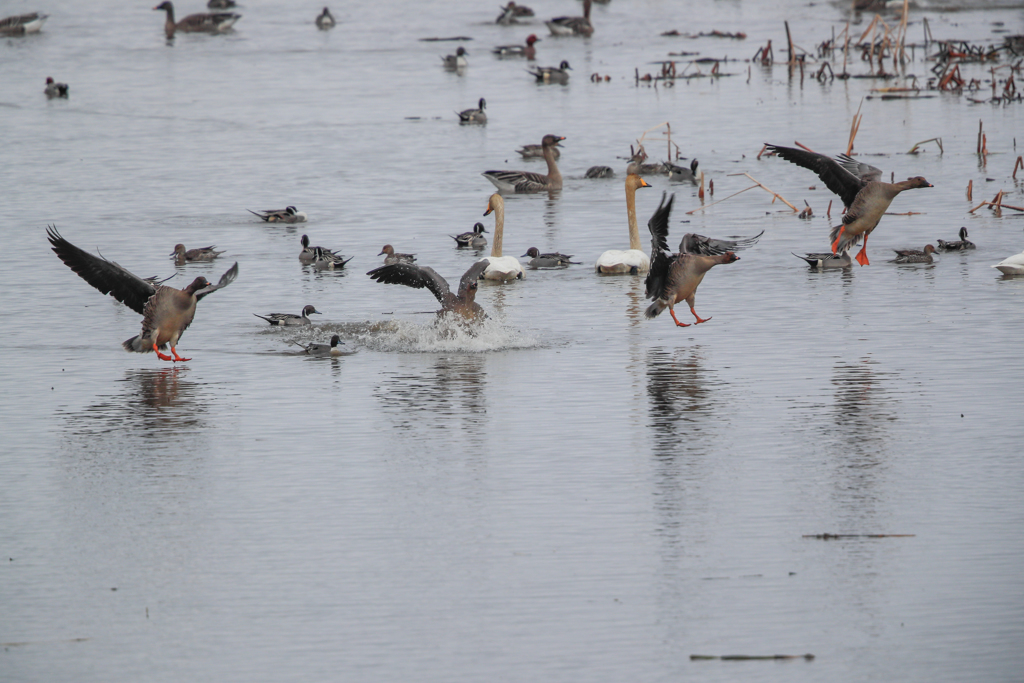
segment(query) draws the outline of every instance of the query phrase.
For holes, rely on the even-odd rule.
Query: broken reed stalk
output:
[[[784,23],[787,37],[788,53],[788,64],[792,66],[795,62],[795,58],[793,44],[790,30],[787,19]]]
[[[850,39],[850,35],[849,33],[850,23],[848,19],[845,30],[845,34],[843,53],[843,65],[842,74],[844,77],[848,74],[846,69],[847,65],[848,50]]]
[[[773,204],[775,197],[790,207],[794,213],[798,212],[797,208],[783,197],[766,186],[748,173],[744,172],[745,173],[729,174],[730,176],[737,175],[741,175],[745,176],[755,183],[755,185],[748,187],[720,200],[702,206],[688,212],[687,215],[691,215],[697,211],[701,211],[714,205],[725,201],[739,194],[758,187],[773,195]]]
[[[940,153],[944,153],[944,151],[941,138],[936,137],[916,143],[908,152],[908,154],[916,154],[919,147],[920,146],[929,142],[936,142],[940,150]]]
[[[976,153],[981,156],[982,145],[983,125],[983,121],[979,119],[979,129],[977,139],[977,146]]]
[[[687,215],[691,215],[696,212],[701,211],[714,205],[720,203],[745,192],[752,189],[755,189],[759,185],[753,185],[730,195],[720,200],[715,201],[697,208],[688,212]]]
[[[853,119],[849,141],[846,153],[848,157],[853,149],[855,138],[859,130],[859,127],[862,120],[861,109],[863,102],[863,97],[858,107],[858,110]]]
[[[690,661],[720,660],[727,661],[775,660],[803,659],[810,662],[816,658],[813,654],[808,653],[803,655],[721,655],[706,655],[694,654],[690,655]]]
[[[832,204],[832,200],[830,200],[829,203],[827,210],[826,217],[829,218],[830,218],[830,213]]]
[[[798,141],[794,141],[794,144],[807,151],[812,153],[816,153],[811,149]]]
[[[966,194],[968,201],[972,201],[973,187],[973,179],[971,179],[968,184]]]
[[[907,31],[909,0],[904,0],[900,26],[898,43],[899,63],[905,63],[907,60],[905,52],[905,39]],[[897,56],[894,52],[894,68],[897,64]]]
[[[1024,156],[1018,156],[1013,169],[1012,178],[1016,179],[1017,172],[1018,168],[1024,168]]]

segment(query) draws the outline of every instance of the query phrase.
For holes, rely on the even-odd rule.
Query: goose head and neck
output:
[[[627,175],[625,183],[627,214],[628,218],[630,245],[630,249],[635,250],[642,250],[642,244],[640,236],[636,214],[635,199],[636,189],[644,187],[650,187],[650,185],[634,172]]]
[[[489,199],[488,206],[484,214],[486,216],[493,212],[495,213],[495,226],[493,234],[492,250],[491,256],[497,258],[502,257],[503,224],[504,222],[504,202],[502,196],[497,193],[493,193]]]
[[[543,137],[542,142],[542,150],[543,156],[547,164],[548,189],[562,189],[562,177],[556,163],[554,155],[554,147],[562,147],[559,143],[566,137],[549,134]]]
[[[174,37],[176,26],[175,21],[174,8],[172,3],[170,0],[166,0],[152,9],[155,11],[164,10],[166,13],[165,30],[166,36],[169,40]]]

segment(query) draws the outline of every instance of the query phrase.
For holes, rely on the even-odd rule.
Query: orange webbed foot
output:
[[[686,327],[691,326],[687,323],[683,323],[678,320],[675,315],[673,310],[671,308],[670,310],[670,314],[676,325],[680,327]]]
[[[694,316],[696,320],[696,324],[700,324],[709,321],[714,316],[710,316],[706,319],[703,319],[697,314],[693,308],[690,308],[691,312]]]
[[[175,362],[179,362],[190,361],[192,358],[183,358],[178,355],[175,348],[172,345],[171,350],[174,358],[169,358],[169,360],[173,360]]]
[[[866,248],[862,248],[855,258],[856,261],[862,266],[871,265],[866,254]]]

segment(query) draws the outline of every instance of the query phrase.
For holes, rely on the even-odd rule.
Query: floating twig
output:
[[[804,538],[810,538],[822,540],[829,540],[855,538],[894,538],[915,537],[917,534],[837,534],[826,533],[822,534],[808,534],[801,536]]]
[[[929,142],[936,142],[940,150],[940,154],[944,152],[941,137],[936,137],[913,144],[915,145],[908,152],[908,154],[916,154],[919,146],[925,144]]]
[[[811,661],[815,659],[815,655],[809,653],[802,655],[723,655],[706,655],[694,654],[690,655],[691,661],[702,661],[711,660],[734,661],[767,660],[782,660],[803,659],[806,661]]]

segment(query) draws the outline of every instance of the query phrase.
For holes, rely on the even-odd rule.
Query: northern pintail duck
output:
[[[681,240],[678,252],[702,255],[720,255],[730,251],[738,251],[755,245],[764,232],[763,231],[752,237],[729,240],[713,238],[693,233],[686,233]]]
[[[316,259],[316,251],[320,250],[321,253],[334,255],[333,250],[317,246],[310,246],[310,241],[307,234],[303,234],[300,239],[300,243],[302,247],[299,254],[299,259],[302,264],[309,265],[313,263]]]
[[[961,251],[975,249],[976,245],[972,242],[968,240],[968,232],[966,227],[961,227],[959,231],[959,240],[948,242],[940,239],[937,241],[939,251]]]
[[[486,104],[485,99],[481,97],[478,103],[478,107],[473,109],[467,109],[457,113],[461,123],[487,124],[487,117],[484,111]]]
[[[407,253],[396,253],[392,245],[386,244],[378,255],[385,255],[384,263],[387,265],[398,263],[412,263],[416,261],[415,254]]]
[[[587,169],[585,173],[585,178],[594,179],[610,178],[614,177],[614,170],[607,166],[602,166],[593,166]]]
[[[595,264],[596,272],[602,274],[638,274],[647,272],[650,267],[650,260],[646,253],[641,249],[642,245],[636,216],[635,199],[635,190],[651,186],[635,173],[630,173],[625,181],[626,204],[630,246],[629,250],[607,250],[600,256]]]
[[[474,301],[478,286],[477,281],[488,266],[487,261],[477,261],[461,276],[458,292],[453,295],[446,280],[436,273],[432,268],[408,263],[396,263],[379,267],[366,273],[375,281],[390,284],[399,284],[415,288],[428,288],[442,305],[439,315],[449,312],[471,319],[485,316],[483,309]]]
[[[519,5],[510,0],[506,6],[500,7],[501,12],[495,22],[500,25],[509,25],[517,23],[517,19],[523,17],[529,17],[534,16],[534,11],[530,7]]]
[[[1005,259],[1000,263],[990,266],[997,269],[1005,275],[1024,275],[1024,252],[1014,255]]]
[[[189,15],[176,23],[173,4],[170,0],[166,0],[152,10],[162,10],[166,11],[165,32],[168,39],[173,38],[176,31],[187,32],[212,33],[221,33],[230,30],[235,22],[241,18],[240,14],[228,12],[206,13],[198,13]]]
[[[569,77],[568,70],[572,70],[567,60],[562,60],[559,67],[538,67],[533,70],[526,70],[535,77],[538,83],[550,83],[566,85],[569,81]]]
[[[282,210],[266,210],[258,212],[246,209],[254,215],[256,215],[266,222],[278,222],[292,224],[307,221],[307,213],[298,211],[295,206],[289,206]]]
[[[583,5],[583,16],[566,16],[553,18],[545,23],[553,35],[558,36],[589,36],[593,34],[594,30],[590,20],[591,0],[584,0]]]
[[[548,134],[543,137],[542,144],[548,172],[546,175],[525,171],[486,171],[482,175],[492,182],[500,191],[522,193],[558,190],[562,189],[562,178],[554,158],[553,151],[565,137]]]
[[[495,219],[494,238],[491,255],[483,259],[478,263],[487,263],[486,269],[482,272],[482,277],[487,280],[504,281],[524,278],[524,271],[516,256],[502,256],[504,217],[504,201],[500,194],[495,193],[490,196],[484,216],[495,213]]]
[[[343,268],[353,257],[346,259],[342,255],[336,254],[328,250],[321,247],[313,247],[313,259],[310,264],[316,271],[329,270],[338,270]]]
[[[536,56],[536,49],[534,46],[536,42],[540,42],[540,39],[534,34],[530,34],[525,41],[526,45],[504,45],[495,47],[492,52],[502,57],[524,57],[529,60],[534,60]]]
[[[143,316],[141,333],[121,343],[125,350],[143,353],[154,351],[160,359],[174,362],[191,360],[177,355],[176,346],[181,336],[193,321],[197,302],[209,294],[232,283],[239,273],[237,262],[223,274],[216,286],[199,276],[183,290],[161,285],[154,285],[136,276],[116,263],[88,253],[67,241],[52,226],[46,231],[53,250],[64,263],[92,286],[104,294],[109,294]],[[172,356],[161,353],[169,345]]]
[[[669,180],[675,182],[690,182],[695,185],[699,184],[702,173],[699,169],[699,164],[697,159],[693,159],[688,168],[669,163],[665,164],[669,173]]]
[[[213,245],[205,247],[186,250],[185,246],[180,243],[174,246],[174,250],[169,256],[175,259],[177,265],[182,265],[187,262],[207,262],[216,259],[224,251],[216,251]]]
[[[275,313],[265,315],[253,314],[257,317],[264,319],[273,326],[299,326],[310,325],[311,322],[308,316],[314,314],[322,314],[312,305],[307,305],[302,308],[301,314]]]
[[[459,46],[454,55],[448,55],[441,57],[443,65],[446,69],[453,70],[463,69],[468,65],[468,61],[466,57],[468,53],[464,47]]]
[[[315,19],[316,26],[321,30],[328,30],[334,27],[336,23],[334,18],[327,7],[324,7],[322,13]]]
[[[645,317],[649,319],[656,317],[667,307],[677,326],[686,327],[690,324],[679,322],[674,313],[674,305],[681,301],[686,301],[698,324],[706,322],[712,318],[702,319],[694,309],[695,293],[706,273],[716,265],[735,262],[740,259],[731,251],[712,256],[689,253],[673,254],[668,247],[669,217],[674,197],[670,197],[666,204],[664,194],[661,203],[648,224],[652,237],[651,268],[646,280],[646,298],[655,300],[645,311]]]
[[[467,247],[476,248],[484,248],[487,244],[487,238],[482,235],[486,231],[483,223],[477,222],[474,226],[472,231],[464,232],[458,235],[450,235],[456,242],[459,248]]]
[[[16,36],[39,32],[48,16],[37,12],[19,15],[10,16],[0,20],[0,36]]]
[[[921,250],[909,249],[897,250],[893,250],[897,255],[893,262],[898,263],[922,263],[931,264],[934,260],[932,255],[936,250],[933,245],[929,244]]]
[[[852,259],[847,248],[838,254],[834,254],[830,252],[812,253],[807,253],[803,256],[794,253],[793,255],[805,261],[811,269],[844,269],[852,266]]]
[[[572,264],[579,264],[571,261],[572,255],[565,255],[558,252],[541,253],[536,247],[530,247],[527,251],[521,258],[529,257],[531,259],[526,265],[531,268],[555,268],[566,267]]]
[[[860,265],[869,265],[866,249],[867,238],[875,228],[893,200],[900,192],[909,189],[934,187],[923,177],[918,176],[896,183],[881,182],[881,170],[867,164],[861,163],[845,155],[841,155],[835,159],[801,149],[767,145],[767,149],[776,153],[782,158],[815,172],[830,190],[841,198],[846,208],[841,224],[831,229],[830,238],[834,254],[854,245],[863,237],[863,246],[855,258]]]
[[[208,0],[207,7],[210,9],[228,9],[236,7],[236,3],[235,0]]]
[[[525,159],[544,159],[544,148],[542,144],[526,144],[516,151]],[[560,152],[558,147],[552,147],[552,155],[555,160],[560,160]]]
[[[344,354],[343,350],[338,346],[345,344],[340,339],[339,335],[336,334],[332,336],[329,344],[317,343],[312,343],[305,345],[295,341],[291,342],[300,347],[309,355],[322,357],[331,356],[339,356]]]
[[[52,77],[47,77],[44,92],[48,99],[61,97],[62,98],[68,98],[69,88],[67,84],[55,82]]]

